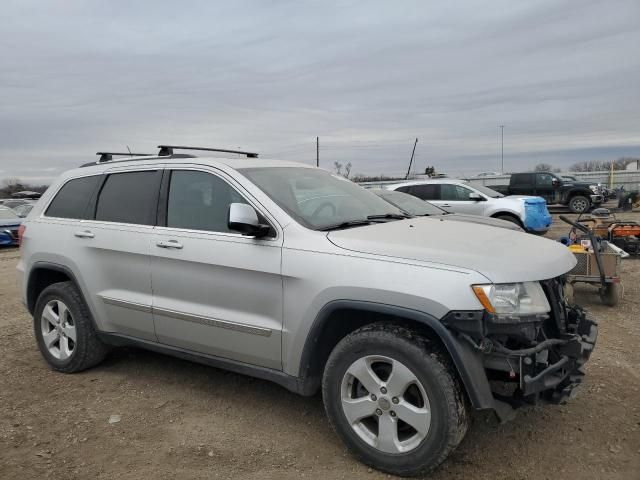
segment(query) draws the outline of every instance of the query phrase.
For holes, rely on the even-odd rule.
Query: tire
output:
[[[424,475],[439,466],[462,440],[468,428],[469,420],[464,394],[448,356],[426,339],[403,327],[386,324],[373,324],[360,329],[343,338],[330,354],[324,371],[322,387],[324,404],[331,425],[355,457],[367,465],[387,473],[404,476]],[[390,429],[397,436],[381,434],[378,428]],[[369,367],[359,371],[363,365]]]
[[[615,283],[611,283],[606,286],[602,292],[601,290],[600,296],[601,300],[604,305],[613,307],[617,305],[621,297],[621,291],[620,284]]]
[[[93,367],[102,361],[108,352],[108,348],[98,337],[93,325],[91,315],[81,294],[72,282],[59,282],[51,285],[44,289],[38,298],[34,312],[34,330],[38,346],[42,355],[53,369],[66,373],[74,373]]]
[[[586,212],[590,209],[591,205],[589,198],[581,195],[576,195],[570,199],[569,203],[569,207],[572,213],[579,213]]]

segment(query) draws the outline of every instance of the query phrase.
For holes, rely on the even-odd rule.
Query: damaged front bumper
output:
[[[598,334],[597,322],[587,317],[586,311],[577,306],[568,306],[561,297],[550,292],[553,310],[543,325],[512,325],[508,327],[492,324],[491,315],[485,312],[471,321],[471,315],[457,317],[459,322],[448,316],[444,323],[448,328],[457,332],[460,339],[472,348],[476,361],[481,362],[486,378],[478,383],[488,382],[482,402],[476,408],[492,408],[503,421],[513,418],[513,408],[539,402],[560,404],[574,397],[585,376],[584,367],[595,347]]]
[[[554,345],[534,354],[519,356],[519,387],[523,398],[540,395],[541,399],[554,403],[561,403],[575,396],[576,387],[581,384],[585,374],[583,367],[589,358],[594,349],[598,333],[597,323],[587,318],[583,310],[574,307],[568,313],[569,318],[574,317],[575,332],[570,339],[566,339],[564,343]],[[549,361],[549,357],[554,357],[553,362]]]

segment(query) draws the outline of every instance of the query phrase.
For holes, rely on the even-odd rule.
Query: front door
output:
[[[440,186],[439,200],[431,202],[451,213],[469,214],[476,215],[484,215],[485,202],[469,199],[469,195],[474,192],[470,189],[462,185],[442,183]]]
[[[549,173],[536,173],[536,179],[535,190],[534,194],[543,198],[547,201],[547,204],[552,204],[556,203],[555,198],[555,193],[557,188],[554,184],[554,180],[557,180],[555,176]]]
[[[229,203],[238,202],[252,204],[248,195],[240,194],[233,182],[221,173],[180,166],[165,172],[159,220],[151,245],[151,272],[153,292],[153,314],[156,332],[159,342],[189,350],[270,368],[281,369],[282,295],[281,262],[282,233],[274,228],[271,236],[259,239],[242,235],[229,229],[227,223]]]

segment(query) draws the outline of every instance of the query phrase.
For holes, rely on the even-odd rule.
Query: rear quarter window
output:
[[[45,216],[52,217],[78,219],[87,219],[89,215],[88,208],[88,203],[99,183],[102,177],[98,175],[69,180],[57,193],[45,212]]]

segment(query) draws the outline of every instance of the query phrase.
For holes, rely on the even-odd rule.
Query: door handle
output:
[[[84,231],[76,231],[74,234],[75,237],[82,238],[94,238],[95,236],[91,231],[87,230],[82,230]]]
[[[169,240],[167,241],[160,241],[156,243],[157,246],[161,248],[180,249],[184,248],[182,244],[175,240]]]
[[[449,204],[442,204],[439,206],[444,207],[449,207],[450,209],[451,205]]]

